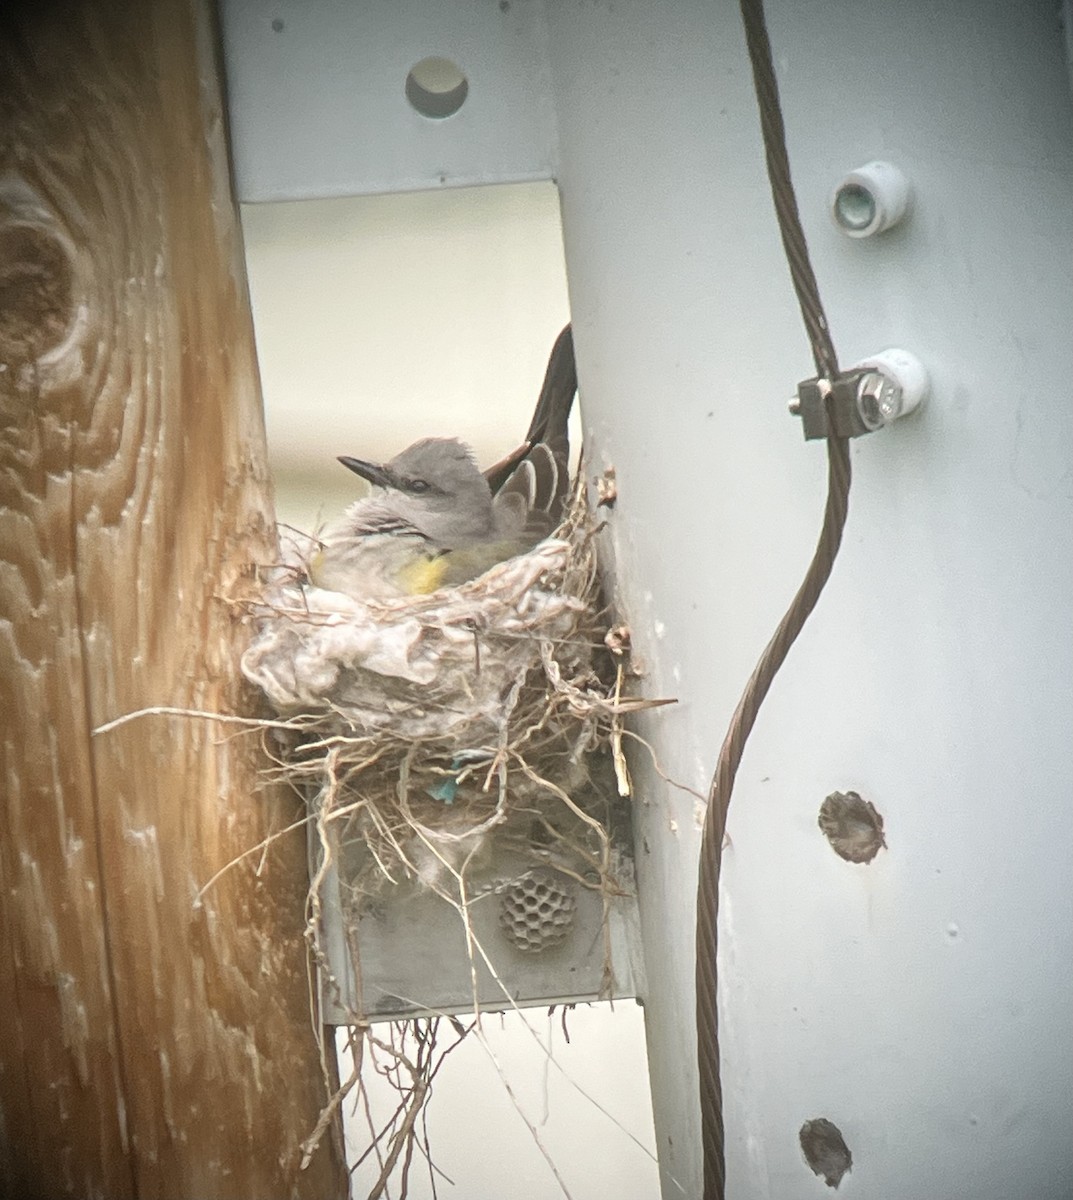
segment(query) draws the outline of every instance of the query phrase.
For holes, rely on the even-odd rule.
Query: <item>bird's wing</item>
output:
[[[416,539],[431,545],[432,539],[414,523],[394,512],[390,508],[366,497],[352,504],[339,524],[326,535],[327,540],[337,540],[341,538],[350,540],[381,535]]]
[[[534,543],[549,535],[556,527],[561,519],[569,484],[566,445],[560,454],[547,442],[538,442],[525,456],[494,498],[493,507],[497,528],[504,534],[522,534]]]
[[[498,493],[535,444],[544,441],[554,444],[561,440],[564,456],[568,457],[568,421],[577,387],[577,377],[571,326],[567,325],[558,336],[550,354],[546,373],[530,425],[523,443],[503,459],[484,471],[485,477],[493,494]]]
[[[543,384],[525,442],[510,455],[484,473],[495,498],[493,502],[497,528],[509,535],[521,534],[537,541],[551,533],[560,521],[569,489],[569,450],[568,421],[577,387],[577,379],[571,326],[567,325],[554,343]]]

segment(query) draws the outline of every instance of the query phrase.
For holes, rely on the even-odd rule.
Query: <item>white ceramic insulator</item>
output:
[[[830,201],[830,212],[837,228],[851,238],[864,238],[880,233],[894,226],[906,216],[910,207],[911,191],[909,181],[899,168],[888,162],[873,161],[846,174],[833,191]]]
[[[930,388],[930,379],[927,369],[919,358],[910,352],[900,348],[890,348],[857,362],[856,367],[872,368],[879,371],[898,385],[902,394],[901,410],[898,416],[903,416],[917,408],[924,400]]]

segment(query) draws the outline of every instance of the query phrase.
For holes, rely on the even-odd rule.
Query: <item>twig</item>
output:
[[[235,724],[257,729],[280,729],[293,730],[297,727],[293,720],[274,720],[242,717],[238,716],[170,706],[153,706],[130,712],[94,728],[91,732],[92,737],[105,734],[141,718],[154,715],[177,716],[229,724]]]

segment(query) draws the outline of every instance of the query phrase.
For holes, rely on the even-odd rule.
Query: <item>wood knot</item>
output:
[[[33,225],[14,223],[0,226],[0,362],[13,366],[36,361],[65,340],[75,318],[73,265],[66,247],[50,230]]]

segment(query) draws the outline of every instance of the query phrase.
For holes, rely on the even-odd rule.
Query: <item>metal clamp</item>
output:
[[[862,416],[859,397],[866,380],[875,377],[884,378],[873,370],[857,369],[841,374],[833,381],[826,378],[812,378],[799,383],[797,398],[789,404],[791,414],[801,417],[805,440],[824,439],[829,437],[852,438],[868,433],[879,427],[868,424]]]
[[[927,372],[920,360],[905,350],[891,349],[862,362],[832,380],[814,377],[798,384],[798,396],[790,405],[791,414],[802,417],[804,435],[807,440],[831,437],[851,438],[880,429],[917,408],[927,392],[929,384]]]

